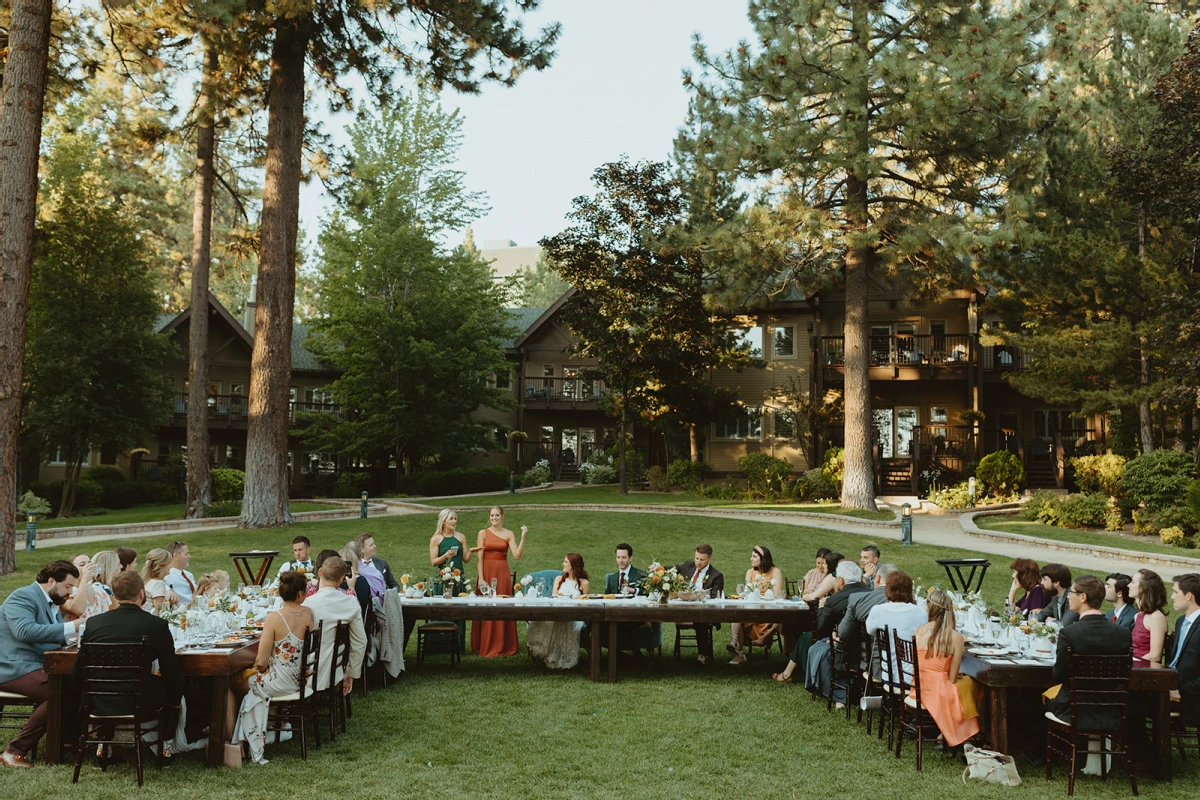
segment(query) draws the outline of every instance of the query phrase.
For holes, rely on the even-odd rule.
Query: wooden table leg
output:
[[[1166,781],[1173,781],[1172,766],[1170,732],[1169,693],[1165,691],[1156,691],[1151,693],[1154,699],[1151,706],[1153,733],[1153,743],[1155,758],[1155,774],[1158,779]]]
[[[240,580],[245,584],[249,585],[253,583],[251,574],[250,573],[248,564],[247,562],[243,568],[244,560],[235,558],[234,562],[238,572]]]
[[[602,623],[596,622],[591,625],[590,673],[590,677],[593,682],[598,682],[600,679],[600,627]]]
[[[265,577],[268,573],[273,561],[273,557],[265,557],[255,577],[255,584],[262,586]]]
[[[225,675],[212,677],[210,728],[207,757],[208,767],[224,766],[225,725],[228,702],[229,676]]]
[[[1008,691],[1006,687],[999,687],[991,686],[990,691],[990,731],[993,749],[998,752],[1009,754],[1007,738],[1007,698]]]
[[[617,648],[618,622],[609,622],[608,640],[608,683],[616,683],[617,663],[617,656],[618,650]]]
[[[63,692],[66,676],[59,674],[48,674],[47,724],[44,747],[44,756],[46,764],[58,764],[62,762],[63,750],[63,737],[66,726]]]

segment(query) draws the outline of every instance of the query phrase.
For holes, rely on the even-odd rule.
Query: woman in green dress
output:
[[[481,547],[467,547],[464,535],[456,530],[457,520],[456,512],[450,509],[444,509],[439,513],[436,531],[430,541],[430,563],[439,570],[446,566],[459,570],[459,574],[465,576],[464,563],[469,562],[474,554],[482,549]],[[458,622],[460,645],[460,652],[466,652],[466,621]]]

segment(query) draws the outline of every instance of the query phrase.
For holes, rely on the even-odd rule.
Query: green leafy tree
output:
[[[52,144],[43,187],[45,203],[30,297],[29,338],[26,354],[27,424],[45,454],[61,448],[68,470],[58,516],[70,516],[82,465],[93,449],[116,446],[124,449],[137,443],[160,422],[167,409],[167,383],[158,368],[168,353],[168,342],[153,331],[160,308],[154,289],[153,271],[137,224],[113,202],[95,139],[88,134],[66,134]]]
[[[448,85],[461,92],[477,92],[484,81],[511,85],[528,69],[544,70],[551,61],[560,26],[554,25],[529,38],[515,16],[538,7],[537,0],[495,0],[387,0],[383,3],[348,0],[318,3],[313,0],[288,0],[270,5],[262,12],[272,34],[268,88],[268,123],[258,265],[258,299],[251,370],[246,455],[246,488],[239,525],[250,528],[291,523],[287,499],[288,390],[291,378],[290,351],[295,293],[299,195],[305,138],[306,64],[310,63],[340,108],[352,101],[344,74],[351,71],[361,74],[375,93],[386,98],[397,69],[419,75],[433,90]]]
[[[516,276],[521,306],[529,308],[545,308],[553,304],[570,288],[570,284],[564,279],[543,253],[533,266],[522,267]]]
[[[727,223],[714,226],[700,239],[710,261],[723,264],[722,282],[732,303],[764,298],[796,286],[808,291],[836,282],[845,290],[845,472],[842,506],[873,509],[867,291],[872,278],[901,282],[914,296],[932,296],[964,284],[983,260],[1014,245],[1037,176],[1038,156],[1030,126],[1040,120],[1038,84],[1042,47],[1056,43],[1055,16],[1069,7],[1061,0],[1034,0],[1002,8],[989,2],[940,3],[924,0],[885,3],[763,0],[748,6],[757,41],[717,55],[698,42],[695,53],[701,71],[684,79],[694,90],[691,122],[678,145],[714,170],[754,182],[755,203]]]
[[[350,413],[346,419],[317,418],[302,435],[313,450],[338,453],[367,463],[379,479],[388,474],[389,463],[397,465],[396,475],[426,461],[444,462],[469,448],[494,446],[489,425],[471,420],[478,407],[507,408],[513,402],[506,391],[488,386],[488,377],[507,368],[500,341],[514,334],[503,311],[503,293],[483,261],[461,248],[449,252],[443,243],[446,232],[458,229],[483,213],[482,197],[463,188],[462,173],[452,168],[459,144],[461,122],[455,113],[442,112],[432,94],[420,93],[383,108],[378,118],[363,116],[349,130],[351,143],[339,170],[338,206],[320,237],[319,316],[313,321],[308,346],[320,357],[344,371],[327,389]]]

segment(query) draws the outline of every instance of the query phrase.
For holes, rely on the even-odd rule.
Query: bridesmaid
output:
[[[470,561],[474,553],[481,551],[482,547],[467,548],[464,535],[456,530],[457,516],[455,512],[449,509],[443,509],[439,514],[435,533],[431,538],[429,547],[431,564],[439,570],[448,564],[465,576],[464,563]],[[460,651],[466,651],[466,622],[460,620],[457,624],[459,631]]]
[[[490,526],[478,532],[478,547],[483,551],[478,574],[478,586],[482,587],[485,582],[496,581],[496,593],[511,595],[513,588],[507,556],[510,552],[518,561],[523,553],[528,528],[522,525],[519,543],[512,531],[503,526],[503,510],[499,507],[492,507],[489,513]],[[471,633],[471,646],[473,651],[483,657],[514,655],[518,652],[516,621],[473,621]]]

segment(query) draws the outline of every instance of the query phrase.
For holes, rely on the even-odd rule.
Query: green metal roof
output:
[[[505,310],[516,329],[512,338],[501,341],[501,345],[506,349],[512,349],[515,345],[515,340],[525,333],[528,329],[547,309],[543,308],[506,308]]]
[[[308,326],[298,322],[294,322],[292,336],[292,370],[321,371],[341,371],[336,367],[322,362],[310,351],[305,346],[305,341],[309,334]]]

